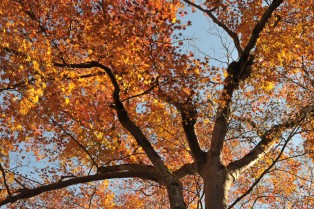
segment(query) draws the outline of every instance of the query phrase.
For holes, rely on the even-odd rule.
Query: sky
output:
[[[180,19],[184,22],[191,21],[192,25],[186,28],[186,30],[182,31],[183,35],[188,38],[192,38],[193,39],[186,44],[187,49],[193,51],[201,56],[206,55],[210,57],[211,64],[216,66],[222,67],[226,67],[226,63],[222,63],[218,61],[227,62],[226,57],[226,50],[224,49],[224,45],[229,46],[231,50],[234,49],[234,45],[228,35],[221,29],[214,25],[212,21],[202,12],[198,10],[192,13],[190,9],[190,13],[182,17],[178,14],[178,19]],[[236,50],[233,50],[232,55],[233,60],[231,59],[228,61],[230,62],[236,59]]]

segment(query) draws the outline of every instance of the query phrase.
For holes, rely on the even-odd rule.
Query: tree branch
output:
[[[222,150],[225,137],[228,130],[228,121],[230,113],[229,109],[232,100],[232,96],[234,92],[238,87],[241,81],[243,81],[250,76],[251,72],[251,66],[255,57],[251,56],[247,60],[241,61],[235,61],[230,64],[227,69],[228,75],[224,81],[225,84],[219,99],[220,104],[217,111],[215,124],[213,129],[212,138],[211,148],[209,154],[212,157],[220,158],[221,150]]]
[[[123,127],[128,130],[138,143],[143,149],[153,164],[155,166],[159,169],[165,173],[169,173],[168,168],[164,164],[160,157],[154,149],[151,144],[143,133],[138,126],[137,127],[129,117],[127,112],[120,98],[120,88],[118,83],[110,67],[108,67],[100,63],[95,61],[90,62],[76,64],[56,63],[54,65],[59,67],[82,68],[90,68],[97,67],[102,69],[109,77],[114,89],[112,96],[114,101],[114,108],[117,112],[118,118]]]
[[[162,98],[168,103],[175,106],[180,113],[181,115],[182,121],[182,125],[193,157],[195,161],[198,168],[199,170],[201,166],[205,161],[206,157],[206,153],[202,150],[199,144],[197,136],[195,132],[195,126],[197,119],[197,111],[196,107],[193,103],[192,101],[192,97],[193,93],[188,93],[191,94],[186,96],[189,97],[185,100],[187,101],[181,101],[178,99],[168,95],[160,90],[159,89],[159,94],[161,98]]]
[[[91,160],[98,170],[98,165],[95,160],[94,160],[92,156],[86,148],[71,134],[66,130],[65,130],[63,126],[58,123],[52,118],[50,118],[53,123],[58,127],[67,135],[73,140],[74,140],[79,147],[84,150]]]
[[[303,121],[305,117],[302,118],[302,119],[298,121],[294,128],[291,132],[283,145],[280,152],[276,158],[271,164],[271,165],[265,169],[262,173],[253,183],[245,193],[244,193],[233,202],[228,208],[229,209],[230,209],[233,207],[241,200],[250,193],[253,189],[261,180],[270,170],[277,162],[280,158],[284,151],[284,150],[288,143],[290,141],[297,131],[301,122]]]
[[[235,177],[239,175],[250,167],[257,161],[262,158],[279,139],[282,133],[286,130],[294,127],[299,124],[309,115],[309,116],[313,115],[314,111],[314,107],[307,107],[302,109],[299,113],[290,118],[285,122],[281,124],[277,125],[275,125],[265,133],[261,136],[261,141],[248,153],[245,156],[238,160],[231,162],[228,166],[228,170],[233,173],[234,173]]]
[[[118,178],[138,178],[155,181],[163,184],[163,177],[160,173],[155,167],[150,165],[130,164],[123,164],[119,165],[104,167],[100,167],[97,174],[79,177],[75,177],[65,180],[45,185],[30,189],[25,188],[18,191],[19,192],[8,197],[0,201],[0,207],[9,203],[13,203],[19,200],[26,199],[37,196],[45,192],[47,192],[60,189],[79,184],[97,181],[102,180]],[[190,164],[186,164],[177,170],[173,172],[173,175],[177,176],[177,178],[182,178],[189,174],[192,175],[195,173],[195,164],[191,163]]]
[[[77,68],[91,68],[98,67],[97,65],[96,67],[96,62],[86,62],[84,63],[73,64],[61,63],[54,63],[53,62],[54,66],[59,67]]]
[[[41,186],[31,189],[22,189],[17,193],[0,201],[0,206],[2,206],[9,203],[13,203],[19,200],[25,199],[37,196],[43,193],[55,190],[64,188],[70,186],[85,183],[102,180],[118,178],[139,178],[152,180],[156,180],[156,174],[155,170],[154,170],[149,167],[141,166],[139,170],[137,165],[122,165],[120,166],[114,166],[114,168],[108,167],[106,168],[111,172],[100,172],[94,175],[85,176],[72,178],[67,180],[57,182]]]
[[[221,150],[222,150],[225,137],[228,130],[228,120],[230,112],[229,110],[229,106],[232,100],[233,93],[238,87],[241,81],[243,81],[248,78],[251,74],[251,66],[254,60],[254,56],[250,54],[251,51],[255,45],[259,36],[261,32],[264,28],[268,20],[271,16],[273,12],[284,0],[274,0],[265,12],[253,30],[252,34],[249,41],[241,55],[239,61],[235,61],[230,64],[227,69],[228,75],[225,79],[225,84],[223,89],[222,94],[219,99],[221,103],[218,109],[213,131],[211,149],[209,155],[216,158],[216,160],[220,158]]]
[[[112,95],[115,105],[115,109],[117,113],[119,121],[124,128],[128,130],[135,139],[137,142],[143,149],[153,164],[155,166],[164,173],[169,173],[168,169],[164,164],[160,157],[154,149],[151,144],[143,133],[140,129],[129,117],[127,111],[124,106],[121,100],[120,99],[120,88],[116,79],[111,69],[108,67],[96,62],[92,62],[98,67],[99,67],[105,71],[108,75],[114,87],[114,90]]]
[[[103,70],[108,76],[113,86],[113,91],[112,95],[114,102],[113,108],[115,109],[117,113],[118,119],[123,127],[134,137],[140,147],[142,147],[148,157],[152,163],[158,170],[162,174],[163,178],[162,179],[166,186],[170,202],[171,208],[186,208],[183,196],[183,187],[181,183],[178,178],[171,174],[168,168],[166,167],[161,158],[138,126],[130,119],[128,113],[123,104],[120,98],[120,88],[115,76],[110,68],[100,63],[95,61],[85,63],[77,64],[57,64],[57,66],[61,67],[82,68],[90,68],[97,67]]]
[[[189,103],[181,104],[175,104],[181,114],[182,120],[182,125],[192,154],[196,162],[198,168],[200,168],[203,163],[204,161],[205,163],[206,156],[205,152],[201,149],[198,140],[197,136],[195,132],[195,126],[197,119],[197,111],[195,106],[189,101],[187,102]]]
[[[242,54],[240,60],[247,60],[249,57],[251,50],[254,48],[257,41],[260,35],[260,34],[265,27],[266,24],[274,11],[280,6],[283,1],[284,0],[273,0],[273,1],[264,13],[259,21],[256,25],[253,30],[249,41],[244,49]]]
[[[102,167],[99,168],[98,173],[103,174],[109,174],[123,172],[139,172],[137,171],[144,172],[145,170],[146,174],[147,174],[145,179],[147,179],[155,181],[161,183],[160,174],[158,170],[153,166],[149,165],[135,164],[121,164],[123,165],[118,165]]]
[[[197,172],[197,168],[196,163],[186,163],[188,164],[184,164],[183,166],[176,170],[172,172],[176,177],[180,179],[188,175],[195,175]]]
[[[158,77],[157,76],[156,80],[153,85],[146,90],[140,93],[126,98],[120,101],[123,102],[127,100],[141,96],[147,94],[153,90],[153,89],[159,85],[158,81]]]

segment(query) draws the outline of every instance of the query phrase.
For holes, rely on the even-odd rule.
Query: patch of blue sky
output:
[[[187,15],[182,16],[178,13],[177,19],[183,22],[183,24],[187,24],[189,20],[192,24],[185,29],[177,33],[182,33],[182,38],[186,40],[183,48],[187,51],[193,51],[197,56],[209,58],[212,65],[219,67],[225,67],[234,60],[236,60],[238,56],[233,43],[228,35],[222,29],[215,25],[207,15],[202,12],[198,10],[192,12],[191,6]]]

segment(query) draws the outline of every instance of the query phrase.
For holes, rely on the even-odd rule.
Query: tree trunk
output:
[[[219,162],[218,163],[214,163],[208,164],[207,162],[202,170],[202,176],[204,181],[205,203],[205,208],[208,209],[227,209],[228,207],[228,192],[230,188],[231,182],[232,184],[232,179],[230,175],[227,171],[225,166],[224,166]]]
[[[172,182],[168,185],[167,186],[167,190],[169,198],[170,204],[171,209],[186,209],[187,207],[184,201],[183,194],[183,187],[181,183],[182,182],[176,181],[178,182]]]

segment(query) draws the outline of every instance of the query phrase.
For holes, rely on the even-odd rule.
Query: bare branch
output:
[[[173,172],[173,173],[176,177],[180,179],[186,176],[187,175],[194,175],[198,172],[197,171],[196,163],[188,163],[186,164],[185,164],[181,167],[178,169],[174,171]]]
[[[27,187],[23,184],[16,178],[13,179],[19,184],[19,185],[23,187],[23,189],[27,189]]]
[[[94,196],[95,196],[97,190],[95,187],[94,190],[90,198],[89,203],[89,207],[88,208],[90,209],[92,206],[92,201]]]
[[[183,0],[183,1],[192,6],[207,14],[213,21],[216,24],[224,30],[232,39],[235,46],[237,50],[239,55],[243,54],[242,53],[242,49],[241,47],[239,38],[237,34],[230,29],[222,22],[217,19],[212,13],[213,9],[210,10],[202,8],[201,6],[196,4],[191,1],[187,0]]]

